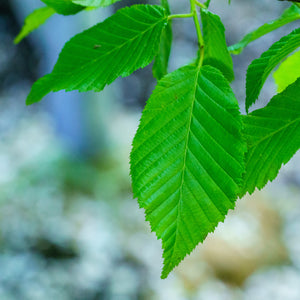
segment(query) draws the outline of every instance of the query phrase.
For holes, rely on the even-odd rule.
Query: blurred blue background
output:
[[[59,92],[48,95],[43,101],[29,107],[25,106],[25,100],[33,81],[51,70],[63,45],[71,36],[101,21],[123,5],[128,5],[139,1],[122,1],[110,7],[67,17],[55,15],[44,25],[17,46],[12,43],[23,23],[25,16],[43,4],[38,0],[0,0],[0,300],[7,300],[189,300],[245,300],[300,300],[300,158],[299,153],[282,169],[277,179],[262,191],[237,201],[236,210],[230,212],[225,221],[165,280],[160,279],[162,245],[156,239],[131,193],[129,170],[129,157],[131,142],[137,127],[141,111],[155,85],[150,66],[124,79],[119,79],[100,93]],[[212,0],[211,7],[213,12],[220,14],[227,29],[228,44],[235,43],[245,34],[263,23],[279,16],[288,3],[271,0],[232,0],[230,7],[227,0]],[[239,56],[234,58],[236,77],[233,87],[244,111],[245,72],[248,64],[282,36],[300,25],[298,21],[253,43]],[[173,24],[175,40],[170,61],[170,71],[192,60],[197,50],[192,20],[174,20]],[[271,77],[262,92],[258,106],[264,105],[277,90]],[[172,13],[189,12],[189,2],[171,0]]]

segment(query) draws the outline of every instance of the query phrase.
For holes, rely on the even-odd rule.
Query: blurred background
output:
[[[261,300],[300,300],[300,156],[298,152],[282,170],[277,179],[262,191],[237,201],[236,211],[231,211],[225,221],[165,280],[160,280],[162,247],[144,220],[144,213],[132,197],[129,173],[129,153],[142,109],[155,85],[150,66],[136,72],[127,78],[119,79],[100,93],[59,92],[48,95],[43,101],[29,107],[25,106],[25,100],[32,84],[38,77],[50,72],[64,43],[73,35],[101,21],[122,6],[141,2],[124,0],[110,7],[67,17],[55,15],[43,26],[18,45],[13,45],[13,40],[19,31],[26,15],[43,4],[38,0],[0,0],[0,300],[205,300]],[[278,17],[289,4],[273,0],[232,0],[230,7],[227,0],[212,0],[211,11],[220,14],[227,29],[228,44],[234,44],[245,34],[265,22]],[[233,87],[244,113],[245,72],[248,64],[282,36],[299,26],[299,22],[287,26],[253,43],[239,56],[234,58],[236,77]],[[170,71],[191,61],[196,54],[196,41],[192,20],[174,20],[173,24],[175,40],[170,61]],[[265,104],[277,90],[271,77],[261,93],[259,105]],[[171,0],[172,13],[189,12],[188,1]]]

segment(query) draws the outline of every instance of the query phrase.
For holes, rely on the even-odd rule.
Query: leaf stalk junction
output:
[[[207,6],[196,0],[190,0],[190,2],[191,12],[186,14],[174,14],[169,16],[167,20],[171,20],[175,18],[193,18],[196,30],[198,41],[200,56],[199,54],[198,63],[199,67],[202,65],[204,57],[204,41],[203,36],[201,30],[200,24],[197,11],[197,5],[201,9],[207,9]]]

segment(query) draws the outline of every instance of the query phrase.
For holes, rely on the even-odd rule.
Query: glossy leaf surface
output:
[[[211,65],[219,69],[228,80],[228,81],[232,81],[234,78],[233,66],[232,59],[229,52],[227,48],[225,36],[225,29],[220,19],[220,17],[206,10],[202,9],[201,12],[201,16],[203,27],[203,34],[205,46],[204,53],[204,60],[203,64]]]
[[[273,97],[266,107],[255,111],[244,117],[245,129],[245,135],[248,145],[248,151],[246,157],[246,169],[244,186],[242,190],[242,195],[249,191],[250,195],[256,188],[261,189],[266,185],[268,181],[272,181],[277,176],[278,172],[282,165],[287,163],[300,147],[300,78],[281,93]]]
[[[248,68],[247,72],[246,83],[246,111],[248,111],[249,107],[254,104],[258,97],[262,87],[267,78],[273,69],[287,56],[300,46],[300,28],[298,28],[272,45],[269,50],[265,51],[260,58],[256,59],[252,62]]]
[[[155,59],[153,66],[153,75],[156,79],[160,79],[165,75],[167,74],[168,70],[168,66],[171,48],[173,36],[172,31],[172,21],[168,21],[168,23],[165,28],[164,28],[162,33],[161,38],[159,49],[159,52]],[[167,15],[170,15],[170,7],[168,1],[169,0],[161,0],[161,5],[165,8]]]
[[[71,15],[75,14],[84,9],[84,7],[80,5],[75,4],[70,0],[40,0],[43,2],[48,6],[54,9],[58,14],[67,15]]]
[[[242,175],[244,171],[244,154],[246,146],[241,137],[242,122],[237,101],[228,83],[219,70],[209,66],[198,67],[194,66],[187,66],[165,76],[159,83],[144,109],[138,130],[134,139],[131,155],[131,172],[134,196],[138,198],[139,205],[146,210],[146,218],[159,239],[162,239],[164,264],[161,278],[165,278],[174,267],[201,242],[205,239],[208,233],[213,231],[219,222],[223,221],[229,209],[233,209],[242,183]]]
[[[293,4],[290,8],[286,9],[283,13],[278,19],[274,20],[271,21],[261,26],[255,30],[246,35],[242,40],[228,48],[231,53],[236,55],[241,53],[246,46],[250,43],[271,32],[287,24],[300,19],[300,9],[298,6]]]
[[[119,76],[128,76],[139,68],[143,68],[153,60],[158,51],[161,33],[166,24],[167,18],[164,9],[158,6],[150,5],[134,5],[120,10],[106,20],[79,34],[66,43],[52,72],[35,83],[27,99],[27,105],[41,100],[47,94],[52,91],[57,91],[65,89],[66,91],[77,90],[82,92],[91,90],[100,91],[107,85],[111,83]]]

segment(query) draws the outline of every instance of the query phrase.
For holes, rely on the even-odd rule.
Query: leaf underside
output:
[[[223,74],[230,82],[234,79],[233,64],[231,56],[229,52],[226,44],[225,33],[225,29],[223,24],[218,16],[206,10],[202,9],[201,12],[201,18],[203,26],[203,35],[205,47],[203,64],[205,64],[213,66],[220,70]]]
[[[275,67],[288,55],[300,46],[300,28],[298,28],[272,45],[267,51],[262,54],[260,58],[256,59],[252,62],[248,68],[247,72],[246,81],[246,111],[248,112],[250,106],[255,103],[258,97],[262,87],[268,76]]]
[[[252,193],[256,188],[261,189],[266,185],[268,181],[275,179],[282,164],[286,164],[297,151],[300,147],[300,78],[281,93],[273,97],[266,107],[255,111],[244,117],[245,130],[244,134],[247,140],[248,146],[248,152],[246,155],[246,171],[244,181],[244,186],[241,195],[243,195],[247,192]]]
[[[107,85],[111,83],[119,76],[128,76],[139,68],[143,68],[153,60],[158,51],[161,33],[167,21],[167,17],[163,8],[153,5],[135,5],[118,10],[117,13],[108,18],[103,22],[98,24],[74,37],[66,43],[52,72],[39,80],[34,84],[30,93],[27,99],[27,104],[31,104],[40,100],[47,94],[52,91],[57,91],[65,89],[66,91],[77,90],[81,92],[90,90],[101,91]]]
[[[165,76],[159,83],[144,109],[138,130],[133,141],[133,148],[131,154],[131,172],[134,196],[138,198],[140,207],[145,208],[146,220],[150,221],[151,229],[156,232],[157,237],[162,240],[164,263],[162,278],[166,278],[170,271],[194,249],[197,244],[205,239],[208,233],[213,231],[219,222],[223,221],[229,209],[233,209],[242,181],[242,174],[244,170],[244,154],[246,146],[241,137],[242,124],[238,104],[228,83],[219,70],[209,66],[198,67],[194,66],[187,66]]]
[[[297,6],[293,4],[292,6],[285,10],[281,16],[277,19],[267,23],[261,26],[255,30],[246,35],[242,40],[235,44],[229,47],[228,46],[228,50],[233,54],[237,54],[236,55],[240,54],[243,50],[248,44],[273,31],[287,24],[297,20],[300,19],[300,8]]]

